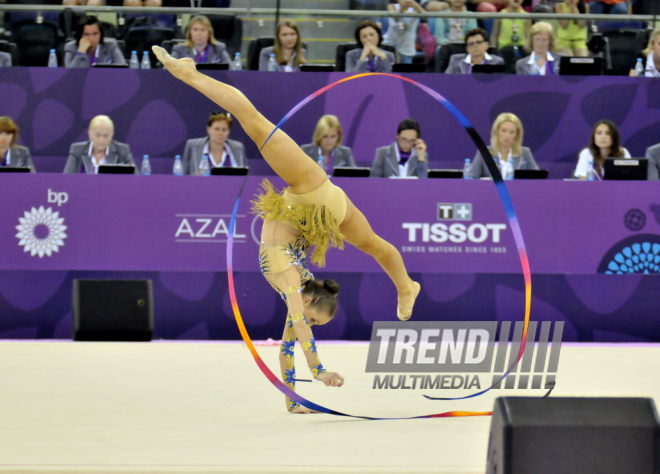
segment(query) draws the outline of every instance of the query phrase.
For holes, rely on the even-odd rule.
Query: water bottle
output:
[[[587,181],[594,181],[596,178],[596,173],[593,166],[593,161],[589,161],[587,169],[586,178]]]
[[[240,52],[236,52],[235,56],[234,65],[234,69],[235,71],[239,71],[243,69],[242,67],[242,63],[241,59]]]
[[[137,51],[132,51],[131,58],[129,63],[130,67],[130,69],[139,69],[139,63],[138,58]]]
[[[505,172],[505,179],[509,180],[513,180],[514,178],[514,170],[513,165],[510,161],[506,163]]]
[[[180,154],[175,156],[175,161],[173,169],[173,173],[175,176],[179,176],[183,175],[183,170],[182,165],[181,158]]]
[[[151,69],[151,65],[148,52],[144,50],[141,63],[141,69]],[[136,57],[137,59],[137,54]]]
[[[637,58],[637,63],[635,67],[635,76],[638,77],[644,77],[645,75],[645,71],[644,66],[642,60],[642,58]]]
[[[202,160],[199,167],[201,176],[209,176],[210,174],[210,167],[208,154],[204,154],[202,158]]]
[[[57,57],[55,51],[55,49],[51,49],[50,52],[48,62],[48,67],[51,68],[57,68],[58,66]]]
[[[144,155],[143,160],[141,166],[141,174],[144,175],[150,175],[151,173],[151,168],[149,160],[149,155]]]
[[[275,59],[275,55],[273,52],[270,56],[270,58],[268,64],[268,71],[274,72],[272,71],[278,71],[278,67],[277,63]]]
[[[473,177],[472,171],[471,168],[470,159],[466,157],[463,172],[463,178],[466,179],[472,179]]]

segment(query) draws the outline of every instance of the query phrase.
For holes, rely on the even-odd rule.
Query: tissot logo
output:
[[[231,214],[177,214],[177,228],[174,236],[176,242],[189,243],[201,242],[222,243],[227,242]],[[237,215],[236,224],[234,230],[234,238],[236,243],[245,243],[246,235],[239,232],[242,227],[245,226],[245,215]]]
[[[472,203],[438,203],[438,220],[447,220],[472,221]]]

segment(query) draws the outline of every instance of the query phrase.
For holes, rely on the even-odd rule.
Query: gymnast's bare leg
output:
[[[215,80],[197,71],[193,60],[189,58],[174,60],[164,49],[154,46],[153,51],[166,68],[177,78],[196,89],[236,117],[249,137],[259,146],[264,143],[275,127],[271,122],[266,119],[238,89]],[[399,318],[405,320],[410,318],[415,299],[420,291],[419,284],[411,280],[407,273],[403,260],[397,249],[374,233],[366,218],[347,197],[347,215],[339,227],[346,241],[376,259],[379,264],[393,281],[397,290],[399,306],[396,312]],[[326,173],[303,152],[300,148],[286,133],[278,129],[260,152],[274,171],[288,184],[290,194],[303,194],[316,190],[328,179]]]

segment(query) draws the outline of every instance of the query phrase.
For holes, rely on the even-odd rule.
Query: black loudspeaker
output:
[[[73,339],[79,341],[150,341],[153,333],[153,296],[151,280],[84,280],[76,279],[73,283],[72,309],[73,317]]]
[[[496,399],[492,417],[487,462],[487,474],[660,474],[660,426],[653,400],[649,398],[548,398],[502,397]]]

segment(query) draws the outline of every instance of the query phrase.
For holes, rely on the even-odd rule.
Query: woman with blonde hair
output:
[[[559,75],[560,63],[559,58],[564,55],[558,53],[554,53],[556,42],[556,38],[552,24],[545,22],[538,22],[530,28],[526,45],[526,49],[532,54],[521,59],[516,62],[516,74],[521,75],[539,75],[544,76],[555,75]]]
[[[216,40],[214,36],[214,31],[212,25],[206,16],[199,15],[192,18],[188,24],[185,43],[174,46],[172,50],[172,58],[183,58],[187,57],[193,59],[195,63],[212,64],[229,64],[229,68],[233,70],[233,65],[225,44]]]
[[[324,115],[319,120],[316,126],[313,136],[312,143],[301,146],[302,150],[313,160],[330,176],[333,174],[333,170],[338,167],[355,167],[356,165],[350,148],[345,146],[341,146],[343,133],[339,119],[333,115]]]
[[[1,116],[0,121],[0,167],[10,167],[29,168],[31,173],[37,172],[31,160],[30,152],[28,148],[17,144],[19,131],[19,128],[13,120],[7,116]]]
[[[345,241],[374,258],[393,281],[398,297],[397,316],[402,320],[410,319],[415,300],[420,292],[420,285],[410,278],[400,253],[394,246],[375,234],[366,218],[356,207],[342,189],[333,184],[322,169],[312,161],[286,133],[269,122],[240,91],[198,72],[190,59],[173,60],[161,47],[153,46],[153,50],[158,58],[175,77],[199,91],[239,120],[245,132],[260,148],[261,154],[275,172],[289,186],[279,194],[266,179],[263,184],[264,192],[257,195],[252,207],[263,219],[259,253],[260,268],[266,279],[285,301],[288,308],[280,352],[280,364],[284,381],[293,390],[295,382],[294,347],[296,338],[300,343],[305,359],[313,377],[329,386],[341,386],[345,380],[337,373],[327,371],[321,363],[311,328],[314,324],[325,324],[333,320],[337,307],[338,285],[333,281],[316,282],[307,265],[307,254],[310,246],[314,246],[311,261],[321,267],[325,265],[326,250],[331,247],[343,248]],[[309,414],[308,409],[286,399],[288,411]]]
[[[496,119],[493,124],[491,131],[491,144],[489,149],[495,160],[499,165],[503,177],[511,179],[513,176],[513,171],[517,169],[528,170],[538,170],[538,167],[529,148],[522,146],[524,131],[521,122],[517,116],[511,113],[502,113]],[[472,172],[475,179],[483,177],[491,177],[481,153],[478,151],[472,163]]]
[[[643,68],[645,72],[644,77],[660,77],[660,29],[655,29],[651,34],[647,48],[638,57],[638,62],[641,61]],[[634,67],[630,72],[631,77],[637,76]]]
[[[275,60],[275,66],[277,71],[286,72],[292,72],[298,70],[301,64],[307,63],[307,50],[303,48],[300,34],[297,26],[295,22],[291,20],[282,20],[277,24],[274,46],[262,49],[260,53],[259,66],[260,71],[269,71],[269,61],[272,55]]]

